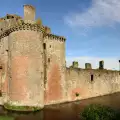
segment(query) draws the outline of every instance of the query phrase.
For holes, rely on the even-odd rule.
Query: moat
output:
[[[109,106],[114,109],[119,110],[120,110],[120,92],[118,93],[117,93],[110,95],[99,97],[94,98],[86,100],[77,101],[77,102],[68,103],[57,105],[47,106],[42,110],[38,112],[26,113],[11,112],[5,111],[1,106],[0,112],[0,116],[2,116],[6,118],[7,115],[8,117],[9,118],[4,120],[80,120],[79,113],[82,112],[85,107],[86,106],[93,103],[96,103],[104,105]]]

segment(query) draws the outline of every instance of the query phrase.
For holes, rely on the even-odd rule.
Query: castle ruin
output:
[[[17,15],[8,14],[4,17],[0,19],[0,104],[4,106],[5,108],[15,110],[31,110],[42,109],[46,105],[61,103],[90,98],[114,93],[120,91],[120,78],[119,71],[115,71],[109,70],[104,69],[104,62],[100,60],[100,64],[98,69],[93,69],[90,63],[85,63],[85,69],[78,68],[78,63],[74,61],[72,67],[66,67],[65,56],[65,43],[66,39],[64,37],[55,35],[51,33],[51,29],[48,27],[43,25],[41,19],[35,20],[35,16],[36,12],[34,7],[30,5],[24,5],[24,18]]]

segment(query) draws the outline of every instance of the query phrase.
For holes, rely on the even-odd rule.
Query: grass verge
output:
[[[5,103],[4,106],[5,109],[17,111],[37,111],[41,109],[40,107],[28,106],[18,106],[10,105],[9,103]]]

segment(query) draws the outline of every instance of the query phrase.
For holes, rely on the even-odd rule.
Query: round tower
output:
[[[8,64],[9,72],[9,78],[8,96],[8,100],[5,106],[7,109],[18,110],[24,110],[29,111],[40,109],[44,107],[44,87],[43,62],[43,32],[41,27],[33,24],[26,23],[22,23],[22,26],[18,26],[13,29],[13,28],[9,31],[13,31],[9,34],[9,38],[8,49],[9,49],[8,56],[9,60]]]

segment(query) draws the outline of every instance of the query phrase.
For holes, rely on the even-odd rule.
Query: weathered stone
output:
[[[100,61],[99,64],[99,69],[104,69],[104,61]]]
[[[77,61],[73,61],[72,67],[74,68],[78,68],[79,65]]]
[[[85,63],[85,69],[92,69],[92,67],[90,63]]]
[[[35,19],[35,8],[33,6],[29,5],[24,5],[24,20],[26,20],[31,21],[29,20],[34,21]]]

